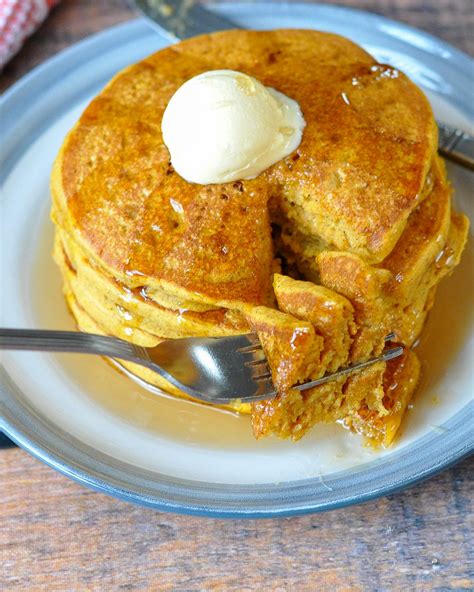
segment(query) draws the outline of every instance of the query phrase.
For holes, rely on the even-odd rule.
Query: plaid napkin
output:
[[[18,52],[26,38],[36,30],[46,17],[51,7],[56,4],[59,0],[0,0],[0,69],[4,66],[10,58]]]

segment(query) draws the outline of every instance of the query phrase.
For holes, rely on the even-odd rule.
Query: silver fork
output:
[[[77,332],[1,328],[0,333],[0,349],[80,353],[93,354],[134,362],[152,370],[192,397],[213,404],[227,404],[237,399],[243,402],[251,402],[273,398],[276,394],[268,364],[256,333],[219,338],[187,338],[164,341],[154,348],[141,347],[117,338]],[[329,374],[317,380],[294,386],[298,390],[305,390],[332,380],[337,377],[359,370],[379,361],[386,361],[402,354],[403,348],[399,346],[387,350],[379,357],[349,366],[333,374]],[[391,334],[386,337],[387,342],[395,336]]]

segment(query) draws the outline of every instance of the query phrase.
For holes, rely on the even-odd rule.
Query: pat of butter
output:
[[[203,73],[185,82],[172,97],[163,115],[162,124],[163,139],[170,153],[172,164],[176,172],[189,182],[204,184],[224,183],[238,180],[255,178],[263,171],[295,150],[301,142],[305,121],[298,103],[275,89],[263,85],[253,77],[233,70],[217,70]]]

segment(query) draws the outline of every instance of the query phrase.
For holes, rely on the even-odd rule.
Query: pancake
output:
[[[306,319],[313,325],[316,334],[323,338],[323,343],[321,355],[321,364],[323,368],[323,374],[327,372],[334,372],[348,363],[350,350],[357,327],[354,321],[354,308],[348,300],[335,292],[324,287],[305,281],[298,281],[279,274],[275,274],[273,284],[278,306],[283,312],[293,315],[299,319]]]
[[[276,434],[282,437],[298,440],[312,427],[318,423],[332,423],[346,420],[350,422],[353,416],[359,418],[359,423],[353,422],[347,425],[362,433],[366,427],[366,435],[372,436],[372,432],[364,424],[363,417],[359,415],[361,409],[366,407],[379,419],[388,412],[383,406],[382,402],[384,394],[383,389],[384,363],[378,363],[349,377],[339,377],[333,381],[305,391],[299,391],[292,389],[282,392],[274,400],[253,403],[252,423],[256,438]]]
[[[62,147],[53,172],[53,197],[64,218],[60,224],[67,226],[100,262],[120,277],[138,272],[151,284],[169,283],[217,299],[263,304],[267,292],[271,251],[267,207],[268,196],[278,188],[280,207],[291,214],[299,228],[322,238],[327,244],[359,254],[366,260],[380,262],[390,251],[403,230],[410,212],[418,205],[436,147],[437,131],[429,104],[419,89],[403,74],[377,62],[357,45],[337,35],[310,31],[233,31],[198,37],[165,49],[118,74],[88,107]],[[167,103],[176,90],[190,77],[216,67],[240,70],[298,100],[307,124],[301,144],[296,153],[265,171],[257,180],[206,186],[187,183],[172,170],[161,134],[161,119]],[[233,231],[238,219],[238,232]]]
[[[256,331],[266,354],[278,394],[275,400],[233,407],[251,415],[255,436],[274,434],[298,439],[315,424],[338,421],[364,435],[372,444],[390,445],[419,378],[419,362],[409,347],[416,341],[433,301],[437,283],[458,264],[467,233],[467,219],[451,210],[451,192],[442,162],[436,154],[437,130],[429,103],[420,90],[400,71],[379,63],[357,45],[337,35],[313,31],[238,31],[199,36],[162,50],[118,74],[89,105],[63,143],[51,176],[52,216],[56,229],[54,256],[63,276],[66,301],[81,330],[113,335],[150,348],[166,338],[233,335]],[[212,185],[186,183],[173,169],[161,132],[161,119],[169,99],[186,80],[206,70],[239,69],[299,102],[307,124],[297,150],[253,179]],[[358,373],[301,393],[291,387],[380,353],[391,330],[407,349],[402,359],[377,364]],[[148,382],[177,396],[187,396],[151,371],[126,362],[124,366]]]

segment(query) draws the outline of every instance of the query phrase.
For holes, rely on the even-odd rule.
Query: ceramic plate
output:
[[[459,460],[473,448],[472,415],[472,323],[469,278],[472,249],[468,250],[453,277],[443,282],[420,347],[425,378],[396,446],[379,454],[362,447],[360,438],[336,426],[317,427],[298,444],[272,439],[254,442],[248,419],[148,393],[97,357],[3,352],[0,427],[21,446],[51,466],[82,483],[125,500],[141,503],[163,510],[226,517],[256,517],[299,514],[344,506],[390,493],[414,483]],[[62,299],[59,276],[50,257],[52,241],[48,181],[51,164],[64,137],[87,103],[117,71],[169,43],[143,20],[136,20],[95,35],[40,66],[6,93],[2,102],[2,240],[1,263],[2,326],[68,329],[74,327]],[[365,47],[379,59],[403,70],[427,92],[438,118],[468,129],[472,116],[468,93],[472,64],[468,57],[441,41],[409,27],[366,13],[342,8],[302,4],[232,3],[219,6],[219,11],[242,26],[262,29],[282,27],[313,28],[341,33]],[[469,174],[450,166],[458,206],[467,212],[472,206],[469,193]]]

